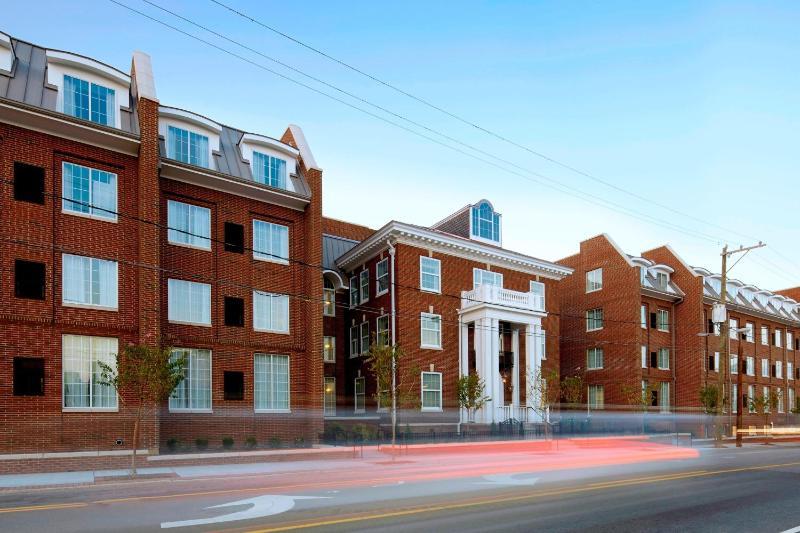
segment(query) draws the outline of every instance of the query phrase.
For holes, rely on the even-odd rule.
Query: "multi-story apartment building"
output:
[[[406,392],[419,399],[413,407],[403,409],[400,424],[440,426],[465,421],[458,405],[456,383],[459,377],[475,371],[485,382],[485,393],[491,400],[476,414],[476,422],[500,422],[510,419],[535,421],[536,415],[526,407],[534,401],[526,383],[543,368],[558,371],[559,305],[558,284],[572,269],[503,248],[501,217],[486,199],[462,209],[430,227],[392,221],[371,234],[340,245],[342,251],[335,263],[343,279],[337,279],[337,288],[347,284],[343,329],[336,331],[337,366],[344,358],[344,385],[338,376],[337,388],[351,401],[337,407],[336,416],[375,418],[388,406],[377,404],[376,383],[364,359],[372,342],[395,344],[405,352],[396,373]]]
[[[736,372],[743,371],[743,401],[748,410],[745,423],[758,423],[758,419],[750,413],[750,399],[773,391],[781,397],[777,414],[787,414],[796,405],[798,372],[796,356],[800,347],[800,311],[796,300],[731,279],[727,283],[727,304],[730,339],[720,339],[720,328],[712,323],[712,306],[721,301],[721,276],[704,269],[690,266],[668,245],[644,252],[640,258],[626,254],[605,234],[581,242],[579,253],[559,262],[575,269],[575,274],[562,283],[562,327],[571,333],[561,337],[562,375],[582,374],[587,382],[587,402],[595,408],[632,404],[636,390],[642,390],[655,410],[696,412],[701,408],[700,391],[705,385],[722,383],[728,401],[734,411],[738,392]],[[729,362],[724,361],[726,351],[730,354]]]
[[[318,355],[322,340],[322,175],[299,127],[291,125],[280,139],[237,130],[193,112],[159,104],[149,56],[135,52],[130,74],[78,54],[48,49],[0,34],[0,332],[0,454],[98,451],[108,455],[128,449],[133,407],[112,389],[99,383],[99,362],[112,363],[127,344],[166,345],[187,356],[186,378],[160,412],[147,415],[140,447],[156,449],[168,439],[233,438],[240,443],[250,436],[262,444],[271,439],[313,441],[322,429],[323,364]]]

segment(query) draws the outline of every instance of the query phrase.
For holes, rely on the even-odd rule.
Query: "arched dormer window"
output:
[[[166,157],[183,163],[205,168],[215,169],[216,165],[213,159],[213,152],[219,150],[222,126],[203,116],[187,111],[162,105],[159,109],[159,135],[164,136],[166,147]]]
[[[471,237],[499,244],[501,242],[500,237],[500,214],[495,212],[491,204],[487,201],[483,200],[471,208]]]

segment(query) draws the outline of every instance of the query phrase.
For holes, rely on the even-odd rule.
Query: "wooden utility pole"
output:
[[[730,346],[729,319],[726,310],[724,319],[720,326],[720,342],[719,346],[722,362],[721,366],[727,371],[719,373],[719,385],[718,389],[717,416],[721,415],[725,395],[723,394],[724,378],[727,374],[729,378],[729,395],[732,391],[730,384]],[[743,412],[745,407],[743,400],[743,376],[744,370],[739,362],[743,359],[741,352],[737,357],[737,391],[735,401],[737,406],[736,427],[736,447],[742,447],[742,435],[740,430],[743,423]],[[721,256],[722,260],[721,275],[721,292],[720,296],[721,304],[725,309],[727,301],[727,260],[729,256],[740,253],[745,253],[767,245],[760,241],[757,245],[746,247],[742,246],[729,252],[727,244],[723,248]],[[734,406],[732,401],[729,410]]]

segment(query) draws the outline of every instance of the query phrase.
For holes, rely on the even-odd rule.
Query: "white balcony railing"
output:
[[[531,292],[520,292],[489,285],[481,285],[469,291],[462,291],[461,302],[462,309],[466,309],[477,306],[487,304],[513,308],[530,311],[545,312],[545,300],[544,296],[535,294]]]

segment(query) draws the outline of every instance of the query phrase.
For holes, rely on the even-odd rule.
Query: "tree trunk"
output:
[[[131,471],[131,477],[135,478],[137,474],[136,467],[136,461],[138,445],[139,435],[139,428],[142,411],[141,403],[137,409],[136,414],[134,425],[132,442],[133,446],[132,454]]]

